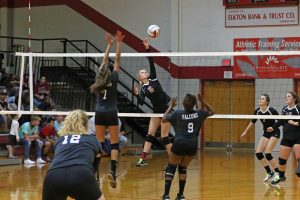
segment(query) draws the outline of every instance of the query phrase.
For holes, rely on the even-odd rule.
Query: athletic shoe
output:
[[[170,199],[169,195],[163,195],[162,200],[170,200]]]
[[[266,177],[262,180],[265,182],[266,182],[272,178],[275,174],[274,172],[269,172],[271,173],[266,173]]]
[[[277,172],[274,178],[271,183],[274,187],[275,186],[279,183],[281,182],[285,182],[286,181],[286,177],[280,178],[278,173]]]
[[[141,158],[140,158],[136,165],[136,167],[148,166],[146,165],[148,165],[147,161]]]
[[[18,159],[18,157],[16,156],[12,156],[8,157],[8,159]]]
[[[29,159],[25,159],[24,162],[24,164],[28,164],[26,165],[31,164],[35,164],[35,162]]]
[[[117,186],[116,177],[115,173],[111,171],[108,175],[108,179],[110,180],[110,185],[112,188],[116,188]]]
[[[43,164],[47,162],[45,161],[40,157],[38,158],[37,158],[36,162],[39,164]]]
[[[185,200],[185,199],[184,195],[180,194],[182,195],[178,194],[177,193],[177,198],[176,196],[175,200]]]

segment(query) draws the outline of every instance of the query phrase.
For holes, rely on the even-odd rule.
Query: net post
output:
[[[32,52],[29,56],[29,85],[30,91],[29,89],[30,93],[30,110],[32,113],[33,109],[33,97],[34,99],[33,94],[33,67],[32,65],[33,61]]]
[[[23,54],[21,57],[21,64],[20,79],[20,86],[19,90],[18,105],[18,112],[22,111],[21,110],[21,106],[22,94],[23,87],[24,77],[24,71],[25,61],[25,57]]]

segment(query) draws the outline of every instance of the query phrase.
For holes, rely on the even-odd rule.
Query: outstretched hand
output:
[[[202,94],[198,93],[198,100],[201,101],[205,98],[204,97]]]
[[[118,42],[122,42],[124,37],[125,37],[125,34],[124,36],[122,32],[118,30],[115,35],[115,37],[117,41]]]
[[[142,43],[143,43],[143,44],[145,48],[145,49],[149,49],[149,45],[148,38],[145,38]]]
[[[134,86],[133,91],[135,95],[138,95],[138,84],[136,83],[134,83]]]
[[[112,45],[114,41],[114,38],[111,34],[107,33],[105,35],[105,40],[109,43],[107,44]]]

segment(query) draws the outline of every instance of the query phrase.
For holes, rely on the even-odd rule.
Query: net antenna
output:
[[[32,52],[31,39],[32,39],[31,36],[31,0],[28,0],[28,47],[27,51],[30,52]]]

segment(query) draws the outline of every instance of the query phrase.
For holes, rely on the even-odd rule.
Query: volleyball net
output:
[[[285,104],[284,97],[287,92],[298,90],[296,76],[300,75],[297,71],[300,66],[299,57],[300,51],[263,51],[258,52],[194,52],[176,53],[172,52],[164,53],[121,53],[121,64],[122,70],[119,75],[118,93],[124,104],[119,103],[119,116],[134,117],[161,117],[163,114],[153,114],[149,100],[144,106],[138,105],[137,98],[132,92],[134,83],[138,83],[137,72],[141,69],[149,69],[149,64],[147,58],[151,56],[155,61],[157,77],[166,93],[172,97],[179,97],[178,108],[182,108],[182,100],[186,93],[196,94],[200,93],[204,95],[206,99],[216,110],[216,114],[210,118],[225,119],[247,119],[258,118],[294,119],[298,117],[284,116],[256,116],[252,113],[258,105],[258,99],[261,94],[268,94],[271,99],[270,105],[280,111]],[[98,68],[104,54],[100,53],[29,53],[17,52],[15,55],[18,60],[15,72],[17,73],[20,79],[17,110],[13,111],[0,111],[4,114],[14,113],[25,114],[37,114],[66,115],[70,110],[79,109],[87,110],[88,115],[94,115],[95,97],[89,93],[89,87],[93,82]],[[44,111],[36,109],[35,101],[34,86],[41,76],[45,76],[51,88],[50,96],[55,104],[54,108]],[[24,84],[27,80],[28,87],[29,103],[24,111],[24,104]],[[115,54],[111,52],[110,57],[113,63]]]

